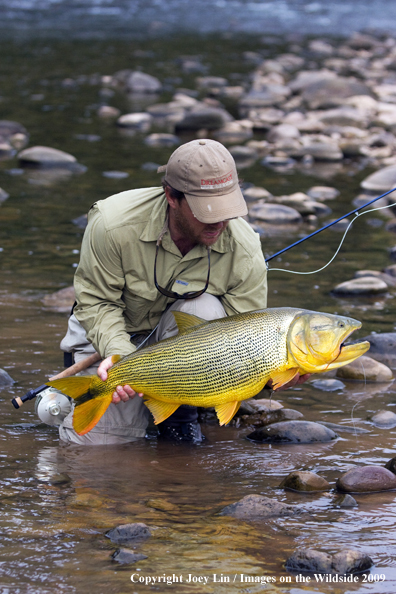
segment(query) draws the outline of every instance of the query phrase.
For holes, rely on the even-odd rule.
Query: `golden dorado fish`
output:
[[[118,385],[129,385],[138,393],[144,393],[144,402],[153,415],[156,424],[165,420],[182,404],[203,407],[214,407],[221,425],[228,424],[239,408],[241,401],[253,397],[271,380],[274,390],[288,383],[296,374],[319,373],[340,367],[355,360],[369,349],[369,342],[347,345],[343,344],[350,334],[361,326],[360,322],[350,318],[295,308],[275,308],[244,313],[209,321],[181,312],[173,312],[179,331],[178,335],[139,350],[124,358],[114,357],[115,364],[108,370],[108,379],[104,382],[97,376],[84,376],[50,381],[46,383],[76,400],[72,423],[79,436],[87,433],[95,426],[112,401],[112,394]]]

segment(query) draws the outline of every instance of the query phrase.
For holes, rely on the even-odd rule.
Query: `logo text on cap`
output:
[[[226,187],[233,184],[233,172],[231,171],[223,176],[218,178],[210,179],[201,179],[201,189],[208,190],[212,190]]]

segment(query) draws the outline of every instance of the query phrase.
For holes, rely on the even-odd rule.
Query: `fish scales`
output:
[[[165,402],[178,401],[204,407],[209,397],[213,400],[213,405],[221,403],[233,395],[236,400],[242,400],[256,393],[263,387],[270,375],[271,370],[287,363],[286,335],[291,319],[295,314],[295,310],[285,311],[279,310],[278,316],[263,316],[263,311],[233,316],[233,324],[229,323],[230,318],[214,320],[197,327],[193,331],[180,334],[170,340],[166,340],[136,352],[113,366],[111,370],[111,381],[115,386],[126,381],[126,376],[130,377],[132,387],[137,391]]]
[[[98,376],[85,376],[54,380],[46,383],[75,399],[73,426],[78,435],[84,435],[95,426],[112,401],[112,395],[117,386],[129,384],[135,391],[144,394],[146,406],[152,411],[156,425],[165,420],[182,404],[215,408],[220,424],[227,424],[237,412],[240,402],[257,394],[271,378],[274,390],[288,384],[297,374],[319,373],[340,367],[355,360],[368,350],[369,342],[343,344],[349,335],[362,324],[350,318],[295,308],[275,308],[240,314],[208,322],[181,312],[173,312],[179,329],[178,335],[139,350],[116,363],[108,370],[108,379],[102,382]]]

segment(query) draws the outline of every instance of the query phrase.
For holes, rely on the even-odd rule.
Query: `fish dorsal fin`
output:
[[[272,385],[272,389],[276,390],[280,388],[292,380],[299,371],[299,368],[292,368],[285,371],[279,372],[275,372],[271,374]]]
[[[186,312],[172,311],[180,334],[188,331],[193,328],[206,322],[206,321],[194,315],[185,313]]]
[[[83,435],[87,433],[95,426],[106,411],[112,400],[112,391],[103,396],[91,399],[75,406],[73,414],[73,427],[78,435]]]
[[[240,401],[231,401],[233,402],[228,402],[224,404],[221,404],[215,407],[215,410],[219,420],[220,425],[224,425],[229,423],[238,410],[240,406]]]
[[[145,398],[144,403],[148,407],[154,418],[154,423],[158,424],[162,422],[168,418],[180,405],[180,404],[165,402],[154,400],[150,398]]]
[[[114,364],[118,362],[122,359],[122,356],[120,355],[114,355],[110,358],[112,358],[112,363]]]

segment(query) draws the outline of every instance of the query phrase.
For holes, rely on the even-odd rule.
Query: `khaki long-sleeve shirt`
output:
[[[153,274],[156,242],[164,225],[167,214],[167,201],[162,188],[156,187],[123,192],[94,204],[89,213],[87,226],[82,243],[80,262],[75,275],[75,286],[77,302],[74,312],[96,350],[104,357],[116,354],[124,356],[134,351],[136,347],[131,343],[129,333],[148,331],[155,327],[168,304],[175,301],[160,294],[155,287]],[[266,268],[259,237],[243,219],[235,219],[230,221],[228,226],[211,249],[211,269],[208,293],[219,297],[228,315],[265,308],[267,299]],[[180,293],[202,289],[206,282],[208,262],[206,247],[197,245],[183,257],[168,232],[164,235],[159,251],[157,263],[157,278],[159,285]]]

